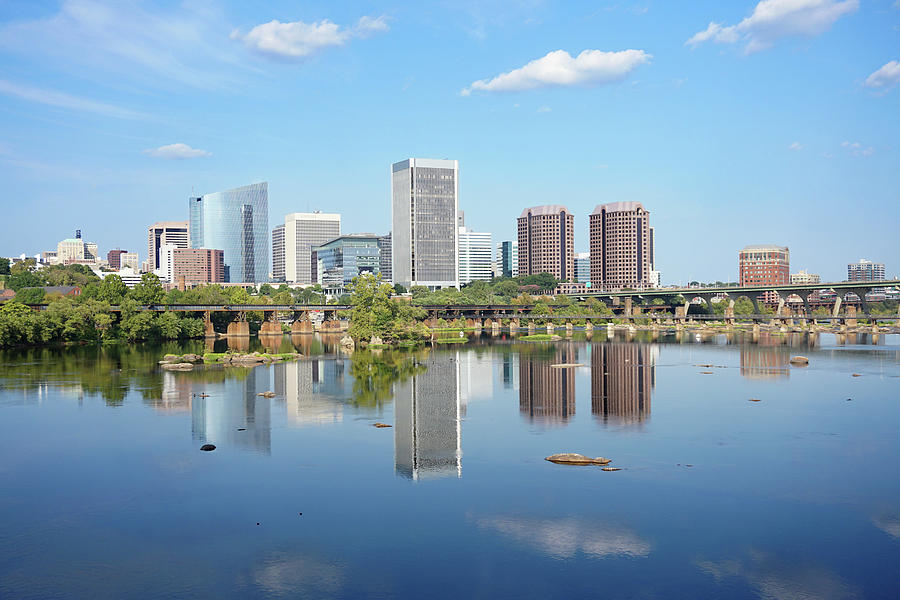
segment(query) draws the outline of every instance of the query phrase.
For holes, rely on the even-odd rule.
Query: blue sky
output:
[[[187,219],[187,196],[268,180],[272,227],[288,212],[316,209],[342,213],[344,230],[386,232],[390,227],[389,164],[410,156],[459,159],[461,205],[472,228],[493,232],[495,241],[514,238],[516,217],[525,206],[562,202],[576,214],[576,250],[587,251],[587,216],[598,203],[637,199],[650,210],[656,231],[657,263],[665,283],[737,278],[737,250],[751,242],[789,245],[793,271],[804,268],[832,281],[846,277],[846,263],[863,257],[886,263],[888,274],[900,274],[900,0],[568,1],[322,2],[129,1],[0,2],[0,172],[4,223],[0,254],[8,256],[50,249],[78,228],[104,252],[119,247],[146,253],[146,227],[153,221]]]

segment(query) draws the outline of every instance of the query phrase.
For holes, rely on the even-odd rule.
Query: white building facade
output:
[[[290,213],[285,216],[283,249],[284,257],[284,280],[289,283],[307,285],[313,282],[312,248],[333,240],[341,235],[341,215],[317,212],[311,213]]]
[[[464,285],[476,280],[482,280],[489,281],[493,275],[492,252],[492,237],[490,232],[476,232],[466,227],[458,227],[459,284]]]

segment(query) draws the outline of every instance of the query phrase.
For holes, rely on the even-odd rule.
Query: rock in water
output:
[[[261,396],[267,398],[272,398],[277,397],[275,393],[271,391],[266,391],[264,392],[258,393],[257,396]]]
[[[852,376],[853,377],[861,377],[861,374],[857,373],[853,373]]]
[[[199,449],[202,451],[212,451],[216,449],[216,446],[212,444],[205,444]]]
[[[392,427],[392,425],[379,422],[377,422],[373,424],[373,426],[379,428],[383,428]]]
[[[791,358],[790,363],[794,365],[809,365],[809,360],[807,357],[798,355]]]
[[[602,457],[591,458],[577,453],[561,453],[546,457],[545,460],[558,464],[585,465],[605,465],[610,463],[612,460]]]
[[[760,402],[761,400],[762,399],[754,398],[750,398],[749,401],[754,402]]]
[[[183,371],[192,370],[195,366],[191,363],[183,362],[185,363],[166,363],[160,366],[166,370],[174,370]]]
[[[621,470],[621,468],[615,467],[603,467],[602,470],[605,471],[617,471]]]

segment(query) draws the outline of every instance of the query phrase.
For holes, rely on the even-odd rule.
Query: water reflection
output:
[[[509,538],[518,543],[527,545],[542,553],[557,559],[568,559],[573,557],[579,552],[594,558],[627,557],[646,557],[651,553],[652,544],[626,529],[575,517],[557,518],[517,517],[501,516],[478,519],[476,524],[482,528],[491,530]]]
[[[193,437],[197,442],[231,446],[266,454],[271,454],[271,403],[269,399],[256,395],[260,392],[265,391],[269,383],[266,369],[240,369],[247,374],[243,381],[233,382],[223,391],[228,393],[214,393],[207,397],[194,396],[191,403],[192,431]]]
[[[740,372],[742,376],[753,379],[788,378],[790,373],[789,362],[792,354],[791,349],[783,345],[785,341],[784,337],[764,335],[760,337],[758,344],[748,345],[743,343],[740,347]]]
[[[554,364],[577,362],[577,353],[573,344],[562,345],[532,345],[523,347],[519,355],[519,395],[520,413],[533,421],[548,425],[553,424],[566,424],[575,413],[575,370],[568,368],[554,368]]]
[[[724,583],[733,578],[741,579],[754,588],[760,598],[768,600],[787,600],[806,599],[827,600],[847,599],[860,597],[859,590],[834,573],[820,566],[801,563],[792,558],[776,556],[766,552],[750,549],[746,559],[734,559],[718,561],[698,561],[697,566],[704,572],[712,576],[717,583]]]
[[[288,424],[293,426],[318,425],[340,422],[343,418],[343,402],[351,393],[350,378],[345,376],[345,359],[313,359],[273,364],[273,391],[284,404]]]
[[[642,422],[649,417],[651,406],[651,395],[656,382],[656,364],[660,349],[657,345],[630,343],[620,344],[595,344],[591,346],[591,397],[592,415],[605,424],[633,424]]]
[[[459,362],[456,358],[456,353],[439,352],[428,356],[420,364],[424,369],[416,372],[409,379],[398,381],[394,387],[395,420],[394,424],[395,460],[395,473],[413,479],[453,476],[461,477],[461,402],[459,390]]]

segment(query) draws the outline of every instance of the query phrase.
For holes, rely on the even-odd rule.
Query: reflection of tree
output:
[[[350,373],[353,378],[353,403],[358,406],[377,407],[392,398],[392,385],[425,372],[426,367],[419,362],[427,354],[425,350],[414,353],[387,350],[382,352],[372,351],[357,351],[353,353],[351,360]]]

